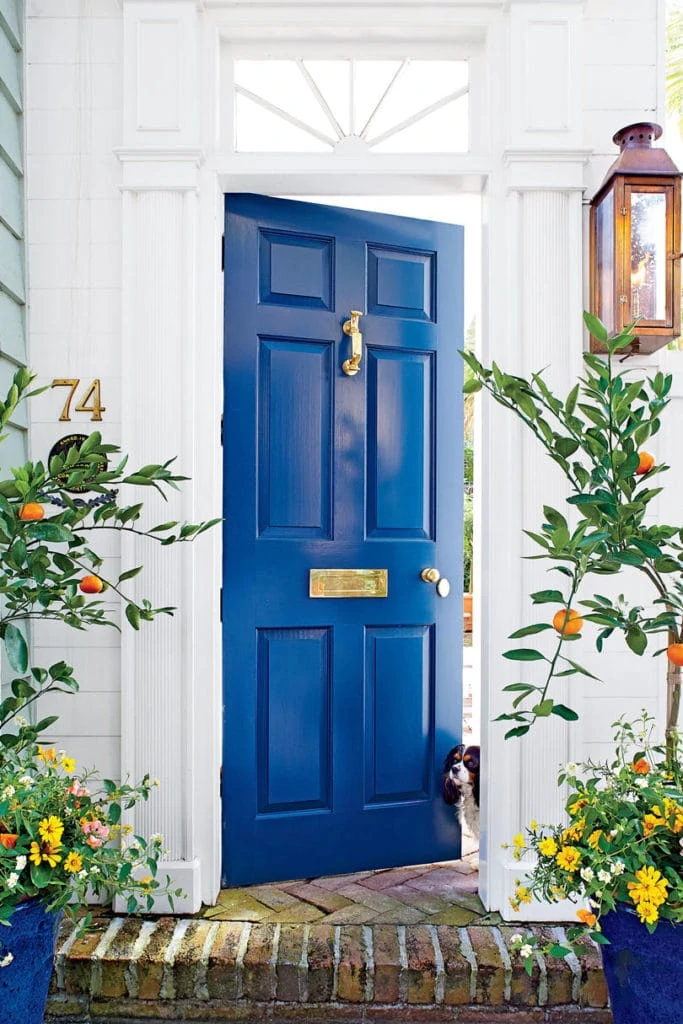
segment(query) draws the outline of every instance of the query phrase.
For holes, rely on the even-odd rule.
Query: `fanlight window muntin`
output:
[[[469,150],[469,64],[467,60],[262,59],[239,59],[234,60],[235,144],[236,152],[296,152],[350,154],[385,153],[463,153]]]

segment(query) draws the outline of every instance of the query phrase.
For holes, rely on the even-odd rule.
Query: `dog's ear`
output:
[[[442,770],[445,774],[450,770],[457,761],[461,760],[463,754],[465,750],[465,744],[459,744],[451,749],[446,756]]]
[[[460,797],[460,793],[457,787],[451,778],[447,775],[445,775],[442,780],[442,793],[445,804],[452,805],[457,803]]]

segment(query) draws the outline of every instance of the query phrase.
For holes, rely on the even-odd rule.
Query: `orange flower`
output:
[[[7,849],[11,849],[15,848],[18,838],[17,834],[6,833],[2,833],[0,836],[0,844]]]
[[[650,769],[649,763],[643,757],[634,762],[632,768],[636,774],[641,775],[645,775],[649,773]]]
[[[576,913],[577,918],[585,925],[592,927],[595,925],[597,920],[596,915],[585,909],[579,909]]]

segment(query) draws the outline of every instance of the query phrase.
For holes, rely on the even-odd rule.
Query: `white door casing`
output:
[[[562,382],[578,369],[582,343],[582,199],[584,164],[581,83],[582,0],[426,3],[347,5],[325,2],[304,4],[178,0],[124,0],[124,126],[120,156],[123,180],[123,448],[144,462],[167,450],[178,454],[180,467],[193,478],[164,518],[209,518],[222,508],[220,429],[223,334],[222,283],[219,260],[224,192],[246,190],[274,194],[399,193],[485,190],[483,360],[525,372],[552,362],[552,377]],[[126,565],[144,563],[155,592],[179,606],[175,617],[137,635],[123,632],[122,774],[148,771],[164,779],[160,799],[136,812],[136,826],[166,834],[170,860],[162,866],[189,894],[181,908],[193,911],[215,899],[220,883],[222,663],[219,606],[221,579],[220,530],[216,530],[169,559],[127,540]],[[232,53],[472,56],[474,146],[469,153],[437,156],[236,154],[232,151]],[[563,803],[550,771],[533,769],[570,758],[575,741],[562,721],[522,743],[503,743],[501,727],[490,720],[507,707],[499,686],[514,679],[499,660],[508,634],[523,622],[525,596],[536,586],[537,572],[524,562],[523,525],[535,524],[542,501],[562,500],[559,484],[521,429],[490,401],[479,403],[476,617],[479,624],[484,762],[481,856],[482,895],[487,908],[505,910],[519,866],[499,849],[531,817],[553,820]]]

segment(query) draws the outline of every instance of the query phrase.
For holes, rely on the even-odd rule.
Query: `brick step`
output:
[[[70,923],[65,924],[58,943],[47,1018],[56,1021],[124,1018],[131,1020],[253,1021],[267,1019],[302,1021],[445,1021],[520,1024],[571,1024],[575,1021],[608,1024],[607,995],[598,949],[588,945],[580,958],[537,958],[531,977],[509,950],[509,938],[520,926],[388,925],[272,924],[201,919],[101,917],[87,935],[77,938]],[[533,927],[531,932],[563,942],[563,929]]]

